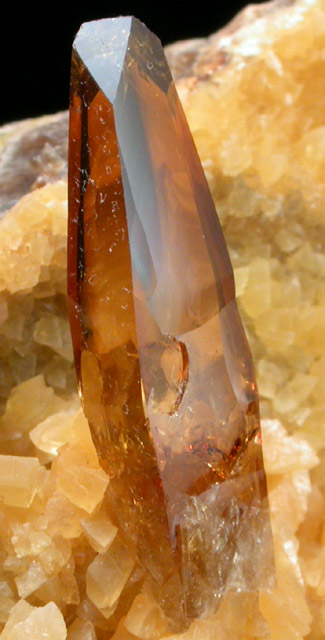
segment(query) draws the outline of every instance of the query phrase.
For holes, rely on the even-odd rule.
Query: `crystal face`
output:
[[[260,431],[257,394],[252,361],[236,305],[232,267],[209,189],[159,40],[134,18],[117,18],[83,24],[73,46],[70,113],[69,190],[69,311],[76,366],[83,405],[102,464],[110,478],[105,500],[112,522],[118,527],[134,563],[143,572],[138,589],[146,585],[175,629],[185,628],[191,619],[213,614],[223,594],[230,590],[251,590],[268,586],[272,573],[272,549]]]

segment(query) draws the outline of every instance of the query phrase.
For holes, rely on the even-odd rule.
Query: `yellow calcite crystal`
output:
[[[66,285],[66,183],[62,180],[28,193],[7,213],[0,225],[0,488],[1,501],[0,512],[0,640],[52,640],[123,640],[168,638],[174,640],[323,640],[325,633],[325,382],[325,302],[324,267],[325,223],[324,146],[325,8],[323,0],[300,0],[289,5],[277,4],[248,8],[231,27],[203,42],[185,45],[193,55],[181,56],[178,44],[168,54],[178,78],[178,86],[215,199],[230,250],[236,278],[238,301],[255,359],[261,402],[265,466],[267,471],[278,586],[270,593],[229,594],[212,620],[195,621],[185,633],[170,636],[146,582],[134,572],[132,550],[127,551],[120,566],[114,545],[121,543],[120,534],[105,507],[105,495],[110,479],[101,470],[85,417],[80,410],[70,348],[65,301]],[[187,72],[182,72],[182,60],[187,60]]]
[[[42,482],[42,468],[37,457],[29,457],[4,455],[0,455],[0,495],[3,499],[4,504],[19,507],[29,507],[36,493]]]
[[[6,214],[1,223],[0,253],[1,257],[0,276],[0,402],[5,411],[1,430],[4,437],[7,432],[8,441],[5,452],[15,453],[31,452],[31,443],[26,432],[53,413],[53,402],[59,412],[64,405],[64,399],[70,399],[76,388],[72,357],[70,334],[67,319],[65,298],[66,282],[66,184],[62,181],[26,195]],[[19,440],[12,436],[20,424],[20,432],[25,432]],[[5,403],[12,389],[11,401]]]
[[[22,599],[27,597],[47,581],[47,576],[43,567],[42,563],[38,560],[32,560],[28,566],[27,570],[20,574],[15,578],[15,582],[17,587],[18,594]]]
[[[101,468],[91,466],[88,458],[84,453],[83,449],[72,445],[67,447],[58,458],[55,466],[57,485],[60,492],[71,501],[75,505],[83,509],[89,513],[93,512],[96,506],[101,502],[108,484],[109,478]]]
[[[135,562],[129,550],[120,538],[116,538],[109,550],[106,552],[98,554],[88,568],[87,573],[87,594],[91,601],[96,605],[99,610],[111,609],[113,614],[114,608],[118,601],[120,595],[134,567]]]
[[[72,426],[70,414],[67,412],[59,412],[49,416],[43,421],[37,424],[37,426],[29,432],[30,438],[35,446],[40,450],[50,454],[57,455],[60,447],[69,442],[72,436]]]
[[[93,549],[99,553],[105,553],[108,549],[113,541],[118,531],[117,527],[115,527],[109,519],[106,513],[101,514],[96,514],[87,520],[82,521],[82,527],[86,537],[93,548]]]
[[[76,618],[69,628],[67,635],[67,640],[96,640],[96,634],[94,625],[90,621],[86,621]]]
[[[66,626],[62,614],[56,605],[51,601],[43,607],[33,607],[24,600],[20,600],[13,608],[11,612],[8,620],[0,636],[1,640],[27,640],[31,639],[36,640],[65,640],[66,636]]]
[[[162,637],[168,630],[167,623],[161,611],[156,602],[145,594],[139,594],[134,600],[130,609],[124,621],[124,627],[133,635],[144,640],[155,640]]]

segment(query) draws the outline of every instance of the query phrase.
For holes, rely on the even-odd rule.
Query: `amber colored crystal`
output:
[[[138,591],[145,585],[176,629],[184,628],[190,619],[212,614],[226,591],[251,590],[267,586],[272,572],[272,549],[261,444],[257,394],[252,361],[236,305],[232,267],[209,189],[159,40],[134,18],[117,18],[86,23],[80,29],[73,46],[70,116],[69,194],[69,309],[75,359],[83,404],[102,465],[110,478],[105,498],[107,511],[127,546],[133,574],[126,576],[121,596],[131,588],[136,596],[134,571],[142,569],[142,578],[136,582]],[[123,614],[123,604],[105,616]]]

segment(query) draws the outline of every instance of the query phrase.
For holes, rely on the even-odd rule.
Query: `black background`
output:
[[[0,104],[0,124],[65,109],[68,104],[70,55],[72,40],[81,23],[85,21],[120,15],[135,15],[159,36],[164,45],[181,39],[206,36],[223,26],[246,4],[244,0],[213,0],[211,4],[196,0],[196,2],[185,2],[154,0],[147,2],[125,0],[101,2],[93,0],[61,4],[53,0],[43,0],[42,4],[26,2],[21,7],[13,0],[6,0],[6,12],[2,17],[0,45],[1,61],[0,73],[2,92]]]

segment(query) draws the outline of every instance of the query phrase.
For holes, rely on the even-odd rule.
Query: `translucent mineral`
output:
[[[39,587],[47,581],[47,576],[44,570],[42,563],[38,560],[32,560],[28,567],[26,571],[18,575],[15,579],[16,584],[18,593],[21,598],[25,598],[35,591]]]
[[[56,605],[51,601],[43,607],[33,607],[24,600],[20,600],[13,608],[11,612],[8,620],[0,636],[1,640],[45,640],[65,640],[67,635],[66,626],[62,614]]]
[[[67,640],[96,640],[96,634],[94,625],[90,621],[86,621],[76,618],[68,629]]]
[[[29,507],[0,503],[0,638],[38,639],[39,621],[46,622],[41,638],[84,640],[135,640],[132,631],[178,640],[323,640],[325,635],[325,570],[325,367],[324,344],[325,290],[323,266],[325,193],[324,186],[324,99],[325,21],[323,0],[301,0],[248,7],[229,26],[209,38],[171,45],[166,51],[219,214],[234,269],[237,299],[256,365],[262,420],[263,447],[274,543],[277,585],[270,592],[228,593],[214,617],[192,622],[188,630],[178,633],[164,630],[162,612],[141,567],[133,569],[116,603],[100,611],[87,595],[87,571],[101,551],[93,546],[114,527],[119,530],[104,556],[110,551],[115,539],[124,535],[104,496],[91,513],[71,502],[58,488],[58,475],[65,466],[55,464],[69,446],[76,450],[82,467],[100,468],[87,420],[80,408],[73,363],[60,354],[60,332],[52,346],[35,341],[35,327],[41,318],[58,317],[60,326],[66,326],[66,240],[67,210],[66,159],[68,123],[67,113],[8,125],[0,131],[0,206],[2,213],[0,243],[0,455],[18,457],[36,459],[44,473]],[[22,601],[17,591],[17,581],[26,579],[37,561],[43,566],[47,580]],[[168,348],[161,364],[174,393],[173,366],[176,350]],[[252,275],[251,264],[260,265],[266,277],[264,290],[257,275]],[[94,539],[85,532],[94,522],[96,531]],[[246,290],[249,282],[256,288],[255,294]],[[152,553],[151,572],[158,570]],[[122,502],[117,495],[115,512]]]
[[[68,446],[57,461],[56,472],[57,470],[57,486],[60,492],[69,499],[70,502],[90,513],[102,500],[109,481],[109,478],[101,468],[92,467],[82,449],[72,446]]]
[[[265,420],[262,424],[263,441],[265,446],[265,465],[268,475],[274,475],[294,471],[301,469],[310,469],[316,466],[320,462],[311,445],[298,435],[288,435],[285,429],[278,420]],[[268,446],[269,441],[271,446]]]
[[[112,609],[117,603],[119,597],[130,575],[135,563],[134,558],[126,546],[118,537],[114,542],[108,551],[104,553],[99,553],[94,560],[89,566],[87,572],[87,594],[91,601],[96,605],[99,610]]]
[[[52,401],[59,402],[55,392],[59,392],[60,396],[70,397],[76,390],[75,378],[71,356],[71,345],[66,310],[66,185],[62,180],[26,194],[17,205],[7,212],[1,223],[0,252],[1,257],[0,272],[0,401],[1,413],[6,409],[5,424],[0,426],[3,434],[4,427],[10,431],[10,442],[6,447],[6,453],[21,453],[31,451],[28,436],[14,437],[15,430],[29,428],[54,413]],[[34,341],[39,338],[40,321],[46,325],[54,316],[61,330],[51,337],[50,344]],[[8,169],[6,162],[11,154],[6,146],[1,157],[8,181]],[[11,403],[6,407],[7,397],[12,393]],[[20,173],[16,166],[15,175]],[[24,382],[28,387],[21,387]]]
[[[134,600],[124,622],[125,628],[136,637],[146,640],[154,640],[162,637],[168,630],[167,622],[154,599],[149,597],[144,594],[139,594]]]
[[[102,465],[111,477],[106,495],[107,507],[144,570],[159,604],[176,628],[182,629],[193,618],[212,615],[222,597],[228,590],[250,590],[270,586],[272,573],[272,546],[261,445],[257,394],[252,361],[236,306],[233,273],[213,202],[161,46],[157,38],[136,18],[115,18],[83,24],[73,44],[70,109],[68,292],[72,338],[83,406]],[[253,268],[247,289],[254,299],[254,287],[265,287],[269,261],[256,258],[260,263]],[[105,559],[99,555],[88,570],[88,597],[102,609],[115,603],[90,593],[90,577]],[[58,487],[73,501],[69,482],[73,461],[64,461],[67,488]],[[256,559],[253,572],[250,557]],[[269,306],[265,297],[263,311]]]
[[[72,432],[72,420],[70,415],[66,412],[60,412],[62,413],[53,414],[49,416],[43,421],[37,424],[35,428],[30,431],[30,438],[37,448],[45,452],[57,455],[59,448],[65,444],[67,444],[71,438]]]
[[[43,470],[37,458],[18,456],[0,455],[0,494],[5,504],[18,507],[29,507],[42,481]]]
[[[7,621],[11,611],[16,601],[14,593],[14,590],[5,579],[0,582],[0,622],[4,623]]]
[[[105,513],[96,515],[89,519],[83,520],[81,524],[87,539],[95,551],[102,553],[106,552],[112,543],[117,533],[118,529],[114,526]]]

